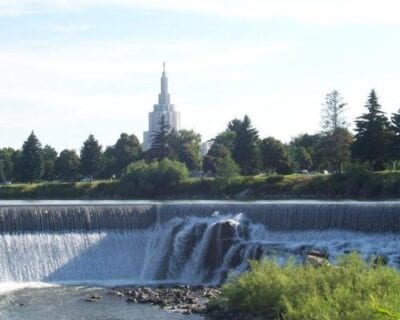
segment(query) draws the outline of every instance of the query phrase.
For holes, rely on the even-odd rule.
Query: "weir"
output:
[[[0,203],[0,282],[24,282],[41,281],[46,282],[116,284],[130,283],[145,284],[162,282],[199,283],[215,283],[224,279],[229,272],[243,272],[248,266],[248,260],[269,257],[283,260],[292,255],[300,259],[312,248],[327,251],[331,257],[352,251],[358,251],[366,258],[379,254],[387,255],[390,264],[397,266],[400,260],[400,202],[331,202],[309,201],[227,202],[186,202],[161,202],[135,203],[120,202],[98,203],[94,202],[80,203],[63,202],[57,203]]]

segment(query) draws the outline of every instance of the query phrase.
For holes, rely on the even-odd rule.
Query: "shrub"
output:
[[[185,164],[173,160],[163,159],[164,160],[148,163],[141,161],[135,162],[129,165],[121,180],[121,187],[126,191],[122,193],[145,195],[151,195],[163,192],[170,188],[175,187],[178,183],[187,178],[188,178],[189,174]]]
[[[269,260],[258,262],[251,262],[251,271],[234,278],[224,286],[219,302],[220,306],[235,311],[259,315],[268,319],[303,320],[324,319],[328,320],[389,319],[389,314],[393,315],[400,310],[398,302],[400,291],[400,273],[393,268],[364,262],[359,255],[355,253],[338,258],[337,266],[326,265],[319,267],[297,265],[292,261],[281,267],[276,262]]]

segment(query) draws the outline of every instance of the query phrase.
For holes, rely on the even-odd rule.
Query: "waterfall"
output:
[[[327,251],[333,259],[339,254],[357,251],[366,258],[382,253],[387,256],[391,265],[397,266],[400,261],[400,202],[358,202],[270,201],[245,203],[233,202],[110,203],[64,204],[0,204],[0,282],[23,282],[123,284],[127,283],[144,284],[169,282],[190,283],[217,283],[232,274],[247,270],[249,260],[270,257],[283,261],[290,256],[295,256],[300,260],[311,248]]]

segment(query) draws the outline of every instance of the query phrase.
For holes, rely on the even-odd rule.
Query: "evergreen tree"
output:
[[[81,157],[81,168],[83,175],[95,178],[97,178],[101,172],[103,167],[103,162],[102,147],[95,138],[92,134],[91,134],[86,141],[85,141],[81,150],[80,159]]]
[[[344,114],[345,108],[348,103],[345,103],[343,98],[339,92],[334,90],[327,94],[325,98],[325,103],[324,101],[321,117],[321,121],[322,127],[325,131],[332,132],[336,131],[339,128],[345,128],[347,123]]]
[[[81,165],[80,160],[75,150],[68,150],[66,149],[61,152],[55,163],[55,172],[58,178],[65,181],[77,181],[79,177],[80,167]]]
[[[43,153],[40,141],[37,138],[33,131],[28,138],[24,143],[22,148],[21,161],[21,180],[24,182],[33,182],[38,180],[42,178],[44,164],[43,161]]]
[[[400,108],[397,112],[392,114],[391,121],[392,135],[390,145],[391,154],[391,158],[394,160],[400,160]]]
[[[232,156],[235,161],[241,168],[241,173],[245,175],[249,175],[258,173],[260,161],[259,160],[259,147],[258,131],[254,128],[252,126],[250,118],[246,115],[242,121],[235,119],[228,124],[228,130],[235,132],[234,146],[233,149]]]
[[[260,144],[260,154],[263,167],[269,172],[275,172],[281,174],[286,174],[290,173],[289,158],[285,147],[282,142],[272,137],[269,137],[262,140]]]
[[[152,145],[148,153],[150,159],[155,160],[159,160],[170,157],[172,154],[172,150],[170,146],[169,147],[170,125],[166,121],[164,115],[163,115],[158,123],[159,127],[159,131],[154,131],[152,135]]]
[[[58,154],[56,150],[47,144],[43,149],[43,153],[44,169],[42,178],[45,180],[50,181],[55,179],[55,164]]]
[[[381,108],[375,90],[372,90],[370,94],[366,106],[368,112],[357,118],[356,123],[356,129],[355,140],[352,146],[352,155],[355,159],[369,163],[375,171],[384,169],[384,163],[390,158],[389,147],[391,132],[388,120]]]

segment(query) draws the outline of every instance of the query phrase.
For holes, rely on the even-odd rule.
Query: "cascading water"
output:
[[[308,201],[286,202],[271,202],[246,203],[224,202],[141,203],[119,204],[72,204],[0,205],[0,282],[25,282],[123,284],[129,283],[146,284],[158,282],[215,283],[225,279],[228,271],[239,272],[246,270],[249,259],[258,259],[266,256],[284,260],[291,255],[301,258],[309,249],[318,248],[327,251],[331,257],[356,250],[366,258],[376,254],[385,254],[392,265],[397,265],[400,257],[400,202],[361,203],[357,202],[312,202]]]

